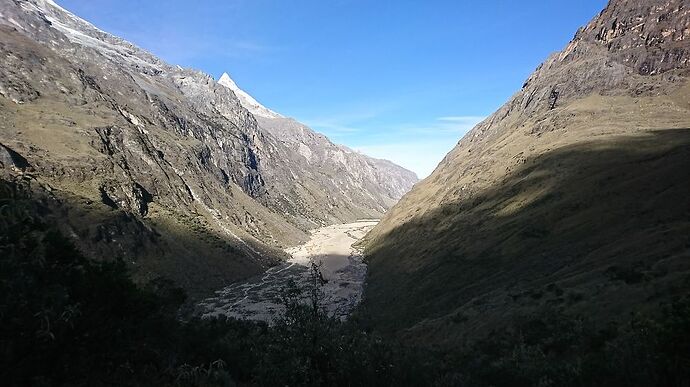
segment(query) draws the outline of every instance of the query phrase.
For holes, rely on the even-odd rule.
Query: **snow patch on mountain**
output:
[[[254,99],[253,97],[238,87],[237,85],[230,77],[227,73],[223,73],[223,74],[218,81],[218,83],[232,90],[238,98],[243,107],[250,111],[253,115],[268,118],[283,118],[283,116],[267,108]]]

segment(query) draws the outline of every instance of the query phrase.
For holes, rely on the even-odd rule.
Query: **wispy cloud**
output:
[[[347,110],[334,114],[313,118],[302,119],[301,121],[316,130],[332,136],[342,136],[354,134],[362,131],[362,128],[370,126],[371,121],[377,119],[391,110],[395,109],[398,106],[396,101],[389,100],[384,102],[365,104],[356,106],[352,106]]]
[[[442,139],[434,139],[422,138],[415,141],[366,145],[354,147],[355,150],[370,156],[389,160],[410,170],[416,173],[419,178],[425,178],[432,172],[447,153],[456,145],[457,141],[450,138]]]
[[[269,44],[257,40],[223,37],[208,37],[191,34],[168,27],[154,32],[133,30],[123,31],[113,31],[114,35],[124,36],[133,43],[140,46],[174,64],[189,62],[199,58],[254,59],[270,56],[286,51],[289,47]]]
[[[438,117],[436,120],[436,125],[433,125],[433,128],[439,130],[449,132],[455,132],[464,134],[475,126],[480,122],[486,118],[482,116],[446,116],[444,117]]]
[[[485,118],[481,116],[454,116],[450,117],[440,117],[425,125],[405,126],[389,129],[393,133],[397,133],[399,141],[390,141],[390,137],[373,142],[353,147],[358,151],[374,157],[387,159],[415,172],[421,178],[428,176],[445,156],[457,143],[464,134]]]
[[[463,135],[484,119],[486,117],[478,116],[453,116],[451,117],[441,117],[437,118],[433,121],[419,125],[403,125],[397,129],[398,133],[428,135],[454,135],[459,137]]]
[[[476,122],[476,121],[484,119],[486,117],[480,116],[445,116],[441,117],[438,117],[437,120],[440,121],[461,122]]]
[[[259,56],[270,55],[281,52],[286,51],[289,47],[261,43],[256,41],[244,40],[229,41],[223,41],[213,46],[212,51],[219,56],[228,58],[232,58],[252,56]]]
[[[307,125],[358,151],[373,157],[387,159],[415,172],[421,178],[428,176],[451,149],[455,146],[462,136],[486,117],[470,115],[444,116],[430,119],[426,122],[414,124],[398,123],[387,124],[379,122],[373,123],[383,117],[386,109],[375,105],[371,105],[339,114],[320,118],[301,120]]]
[[[320,120],[305,120],[304,124],[318,131],[331,136],[342,136],[357,133],[361,131],[361,128],[356,127],[340,123],[335,120]]]

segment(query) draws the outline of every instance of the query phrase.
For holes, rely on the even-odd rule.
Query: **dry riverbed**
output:
[[[361,300],[363,285],[366,275],[366,266],[359,251],[351,246],[376,225],[377,220],[362,220],[354,223],[329,226],[314,230],[309,241],[303,245],[288,250],[292,257],[283,264],[270,268],[265,273],[246,282],[233,284],[217,292],[215,296],[202,301],[199,305],[204,317],[223,315],[239,318],[265,321],[269,322],[284,310],[280,300],[281,293],[292,279],[299,287],[305,285],[310,277],[310,269],[312,260],[318,265],[326,282],[323,286],[324,298],[324,305],[330,314],[344,319]]]

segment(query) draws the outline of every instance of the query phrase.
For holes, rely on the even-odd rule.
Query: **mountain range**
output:
[[[560,50],[546,58],[504,105],[468,132],[425,180],[389,161],[372,158],[331,141],[302,123],[269,109],[239,87],[226,72],[218,79],[199,71],[165,63],[156,56],[77,17],[50,0],[0,0],[0,379],[9,386],[183,385],[188,386],[276,385],[511,386],[688,386],[690,371],[690,44],[690,6],[687,0],[612,0]]]
[[[226,74],[218,81],[201,72],[169,64],[130,43],[101,30],[48,0],[11,0],[0,5],[0,49],[3,59],[0,74],[0,146],[5,179],[25,179],[44,203],[46,213],[90,257],[120,258],[132,266],[135,277],[143,282],[163,276],[184,287],[193,296],[205,294],[235,280],[257,274],[285,257],[283,249],[305,241],[311,228],[365,218],[378,218],[418,180],[415,174],[387,161],[374,159],[329,141],[326,137],[293,120],[268,110],[239,88]]]

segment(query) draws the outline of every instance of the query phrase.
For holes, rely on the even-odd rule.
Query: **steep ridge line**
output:
[[[458,345],[547,309],[594,316],[601,325],[631,312],[649,309],[676,296],[690,270],[687,266],[688,192],[688,130],[690,123],[690,9],[685,1],[612,0],[599,15],[579,31],[563,51],[549,56],[525,82],[522,88],[503,106],[467,134],[430,175],[403,197],[366,238],[369,275],[365,304],[380,328],[422,343]],[[641,280],[620,282],[626,272]]]
[[[257,118],[244,107],[234,92],[204,73],[168,64],[132,44],[99,29],[48,0],[19,0],[0,3],[0,54],[5,58],[0,65],[0,142],[28,161],[35,178],[53,188],[60,202],[52,209],[81,215],[55,217],[87,257],[118,257],[131,264],[136,278],[142,282],[162,275],[185,287],[193,299],[230,283],[260,273],[286,256],[283,249],[305,242],[309,229],[369,217],[378,217],[416,181],[414,174],[390,163],[385,164],[362,155],[347,155],[322,135],[310,132],[295,140],[314,155],[311,163],[296,151],[295,143],[286,144],[257,123]],[[328,158],[344,156],[359,161],[351,168],[330,162]],[[18,179],[18,174],[7,168],[2,170],[2,179]],[[141,229],[150,230],[133,238]]]

